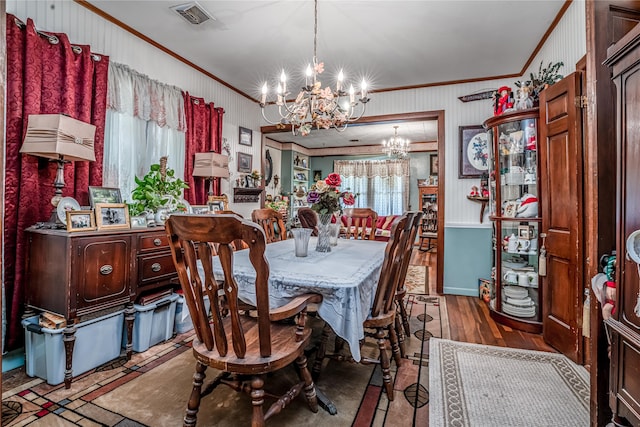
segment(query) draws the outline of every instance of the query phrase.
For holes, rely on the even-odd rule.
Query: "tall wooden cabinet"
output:
[[[490,305],[490,314],[496,321],[523,331],[538,333],[542,331],[541,304],[543,296],[539,286],[538,258],[540,245],[540,228],[541,220],[538,200],[540,196],[538,181],[539,174],[538,149],[538,108],[507,113],[487,120],[484,125],[489,134],[489,179],[490,197],[489,202],[490,218],[493,222],[494,276],[494,290]]]
[[[640,91],[640,27],[637,26],[608,50],[608,57],[606,64],[610,66],[616,88],[617,168],[616,203],[617,220],[616,235],[617,265],[616,277],[617,297],[615,313],[605,324],[611,339],[611,358],[609,403],[614,415],[626,418],[633,425],[640,425],[640,313],[634,310],[640,298],[640,272],[636,263],[628,257],[626,243],[631,233],[640,229],[640,156],[640,99],[638,95]]]

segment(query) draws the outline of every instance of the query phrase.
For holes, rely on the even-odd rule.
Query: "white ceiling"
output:
[[[319,77],[332,85],[338,72],[343,67],[346,79],[358,87],[362,77],[366,79],[374,98],[377,91],[465,80],[482,80],[508,75],[519,75],[564,4],[565,0],[445,0],[386,0],[318,0],[318,60],[325,63],[325,72]],[[314,4],[312,0],[240,1],[198,0],[199,4],[216,19],[197,25],[190,24],[169,8],[188,1],[128,1],[88,0],[91,4],[205,70],[240,93],[257,101],[263,82],[273,83],[284,67],[291,80],[301,75],[313,56]],[[430,126],[424,125],[425,134],[413,136],[413,125],[401,124],[400,135],[416,141],[434,141],[433,134],[427,133]],[[393,134],[392,124],[387,124],[384,132],[374,132],[378,144],[382,135]],[[367,136],[345,134],[345,138],[363,140]],[[305,137],[305,145],[310,145],[313,138]],[[301,86],[289,80],[289,88]],[[358,130],[350,126],[348,132]],[[335,141],[335,130],[330,140]]]

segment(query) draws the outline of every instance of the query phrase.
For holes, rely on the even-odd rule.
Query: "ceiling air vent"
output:
[[[200,24],[211,19],[215,20],[203,7],[196,2],[192,2],[176,6],[172,6],[171,9],[177,13],[190,23],[196,25]]]

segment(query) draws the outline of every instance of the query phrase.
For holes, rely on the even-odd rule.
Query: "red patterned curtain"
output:
[[[202,177],[192,177],[194,157],[195,153],[211,151],[221,153],[222,141],[222,127],[224,108],[215,108],[213,103],[206,103],[203,98],[191,97],[189,93],[185,93],[185,109],[187,128],[185,140],[185,181],[189,184],[189,189],[185,190],[185,197],[188,202],[198,205],[207,203],[208,181]],[[215,195],[220,195],[220,178],[215,178],[213,189]]]
[[[52,208],[50,201],[54,193],[53,185],[57,164],[46,162],[33,156],[19,153],[29,114],[52,114],[63,113],[82,121],[96,125],[95,146],[96,162],[76,162],[65,166],[65,184],[62,195],[74,197],[81,205],[88,205],[88,185],[102,185],[103,145],[105,121],[108,66],[109,57],[91,53],[89,46],[72,45],[65,34],[38,32],[31,18],[24,24],[13,15],[7,14],[6,36],[7,52],[6,137],[5,222],[5,252],[4,267],[8,325],[6,343],[9,350],[19,346],[23,334],[20,319],[24,303],[24,285],[25,229],[39,221],[48,221]]]

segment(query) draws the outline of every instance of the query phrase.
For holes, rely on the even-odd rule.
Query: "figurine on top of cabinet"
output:
[[[507,86],[501,86],[498,90],[494,96],[494,116],[498,116],[509,110],[513,108],[513,99],[511,95],[511,88]]]
[[[515,104],[515,109],[518,110],[528,109],[533,107],[533,100],[531,96],[531,87],[527,85],[524,85],[519,88],[518,93],[518,97]]]

